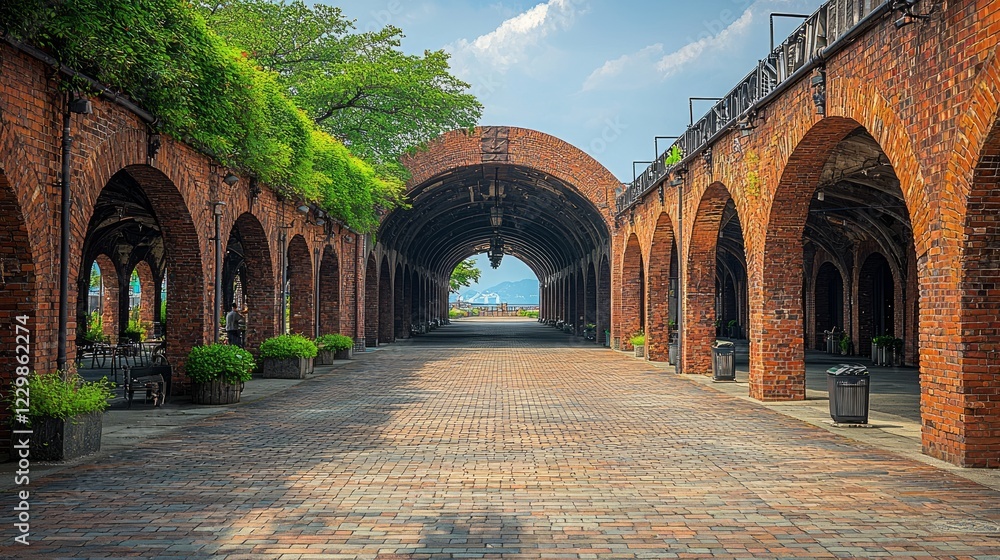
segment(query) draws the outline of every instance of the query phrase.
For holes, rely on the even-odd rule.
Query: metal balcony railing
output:
[[[752,119],[755,112],[788,86],[805,76],[808,71],[821,65],[823,60],[847,44],[886,11],[893,9],[894,1],[866,0],[830,0],[822,5],[799,26],[743,79],[702,117],[692,125],[648,167],[620,192],[616,196],[616,208],[619,215],[626,211],[661,182],[676,168],[684,167],[696,155],[704,151],[720,136],[742,119]],[[684,154],[681,161],[668,165],[664,162],[675,146]]]

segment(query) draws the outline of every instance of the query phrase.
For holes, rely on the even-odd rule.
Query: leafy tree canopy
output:
[[[336,9],[320,6],[309,11],[300,2],[287,5],[243,0],[211,6],[196,6],[185,0],[24,0],[0,3],[0,29],[55,55],[61,62],[123,92],[157,116],[157,128],[209,154],[224,165],[246,172],[283,194],[319,205],[357,231],[370,231],[379,224],[377,211],[404,204],[404,172],[393,156],[449,128],[473,124],[481,108],[474,98],[461,92],[467,85],[447,75],[447,57],[442,53],[429,53],[424,57],[408,57],[397,51],[400,31],[390,28],[374,34],[350,34],[351,26]],[[377,67],[354,68],[367,62],[386,61],[380,68],[383,74],[400,73],[396,80],[366,76]],[[246,44],[259,47],[232,47],[221,36]],[[205,13],[219,33],[206,26]],[[70,88],[86,90],[82,84],[67,84]],[[425,101],[407,95],[427,95]],[[340,103],[336,95],[349,95]]]
[[[420,57],[400,52],[401,30],[392,26],[373,32],[356,32],[353,22],[346,19],[339,8],[318,4],[310,8],[301,1],[273,3],[266,0],[223,0],[198,4],[209,26],[229,43],[240,47],[260,66],[275,73],[294,101],[319,126],[348,145],[354,153],[381,164],[391,164],[406,151],[450,130],[473,127],[481,116],[482,106],[468,91],[469,85],[449,74],[448,54],[443,51],[427,51]]]
[[[481,276],[481,270],[475,266],[475,261],[469,259],[461,262],[456,266],[452,273],[450,280],[450,291],[457,294],[461,287],[468,287],[474,282],[478,282]]]

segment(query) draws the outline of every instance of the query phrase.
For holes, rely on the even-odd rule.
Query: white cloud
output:
[[[656,43],[631,54],[624,55],[616,59],[607,61],[599,68],[593,71],[585,80],[583,86],[583,91],[598,89],[605,85],[616,83],[619,76],[626,75],[634,75],[638,72],[653,65],[655,60],[663,54],[663,43]]]
[[[459,72],[484,65],[495,71],[503,72],[527,58],[529,52],[540,44],[545,37],[555,31],[568,29],[580,11],[580,0],[550,0],[502,22],[494,31],[478,37],[471,41],[463,39],[445,47],[453,55],[453,66]]]
[[[715,34],[711,34],[712,25],[707,22],[700,37],[696,39],[692,38],[682,47],[657,59],[663,52],[662,42],[650,45],[636,52],[606,62],[590,74],[583,83],[582,90],[610,89],[629,84],[633,87],[645,85],[649,82],[649,77],[653,76],[661,80],[673,75],[696,60],[707,50],[716,51],[724,50],[749,28],[753,20],[752,8],[748,8],[740,17]]]

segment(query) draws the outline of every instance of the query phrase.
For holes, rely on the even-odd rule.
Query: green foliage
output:
[[[325,334],[315,339],[315,344],[318,350],[336,351],[342,351],[351,349],[354,345],[353,339],[347,336],[339,334]]]
[[[0,8],[0,24],[14,36],[53,53],[63,63],[120,90],[157,116],[159,129],[215,157],[222,165],[246,172],[290,197],[315,203],[358,231],[371,231],[377,223],[377,208],[391,209],[403,203],[403,183],[398,166],[371,167],[349,153],[344,146],[317,128],[310,117],[291,100],[289,78],[281,68],[259,68],[246,51],[234,48],[207,27],[199,11],[186,0],[146,0],[142,2],[100,2],[96,0],[66,0],[58,2],[27,0]],[[244,16],[246,26],[260,26],[260,20]]]
[[[728,327],[733,328],[737,326],[738,326],[738,322],[736,319],[732,319],[727,323]]]
[[[894,337],[893,335],[886,334],[873,337],[872,340],[872,344],[877,347],[881,347],[892,348],[898,351],[904,347],[904,343],[903,339]]]
[[[250,380],[252,376],[252,372],[256,366],[253,357],[249,352],[234,345],[219,344],[192,347],[185,364],[185,371],[192,380],[199,383],[221,380],[226,383],[233,384]]]
[[[84,331],[81,336],[81,343],[89,343],[106,342],[108,338],[104,335],[103,328],[103,319],[98,310],[94,310],[88,315],[87,324]]]
[[[267,339],[260,345],[260,358],[265,359],[310,358],[316,357],[318,350],[316,344],[311,340],[300,334],[289,334],[285,335],[281,335]]]
[[[474,282],[478,282],[481,276],[481,270],[475,266],[475,261],[470,259],[459,262],[452,272],[449,284],[450,291],[457,294],[461,287],[468,287]]]
[[[149,331],[151,330],[152,326],[149,322],[144,322],[140,321],[140,308],[137,307],[130,310],[129,315],[129,321],[123,334],[127,338],[137,342],[146,340]]]
[[[517,312],[517,316],[534,318],[538,318],[539,314],[539,310],[533,310],[519,309]]]
[[[664,161],[665,166],[669,167],[675,165],[680,162],[683,158],[683,152],[676,144],[672,146],[670,151],[665,158]]]
[[[852,345],[852,341],[850,337],[844,334],[840,340],[839,344],[840,350],[841,348],[842,353],[847,354],[850,350]]]
[[[643,330],[639,330],[634,334],[630,337],[629,342],[634,346],[645,346],[646,336]]]
[[[98,381],[87,382],[77,374],[63,374],[58,371],[43,374],[33,373],[28,376],[29,408],[28,416],[33,418],[50,417],[64,419],[83,414],[102,411],[108,408],[109,401],[113,396],[113,386],[106,377]]]
[[[468,317],[469,313],[464,310],[451,308],[448,313],[450,319],[454,319]]]
[[[232,45],[241,47],[250,60],[275,76],[297,105],[325,131],[345,142],[357,154],[377,162],[391,162],[415,146],[422,144],[446,131],[475,126],[483,107],[468,91],[469,85],[451,75],[445,51],[427,51],[421,56],[406,55],[399,49],[403,31],[390,25],[378,31],[358,32],[337,8],[317,3],[310,7],[300,0],[273,2],[266,0],[225,0],[209,2],[203,0],[199,5],[209,27]]]

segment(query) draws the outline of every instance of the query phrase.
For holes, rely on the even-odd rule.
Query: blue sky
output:
[[[689,123],[689,97],[722,97],[768,53],[770,12],[811,14],[823,3],[819,0],[712,0],[692,2],[678,0],[638,1],[587,0],[509,1],[444,0],[343,0],[337,3],[360,30],[376,29],[392,23],[406,34],[402,47],[409,52],[443,49],[451,53],[452,72],[467,82],[485,107],[480,124],[517,126],[538,130],[562,139],[589,153],[625,183],[633,179],[633,161],[650,161],[654,156],[654,137],[680,135]],[[481,284],[485,288],[499,281],[531,277],[530,269],[506,256],[497,275],[483,258],[480,268],[491,273]],[[780,43],[801,21],[791,18],[775,18],[775,43]],[[695,101],[695,120],[706,112],[712,103]],[[670,141],[660,141],[661,150]],[[636,164],[639,173],[646,164]]]

